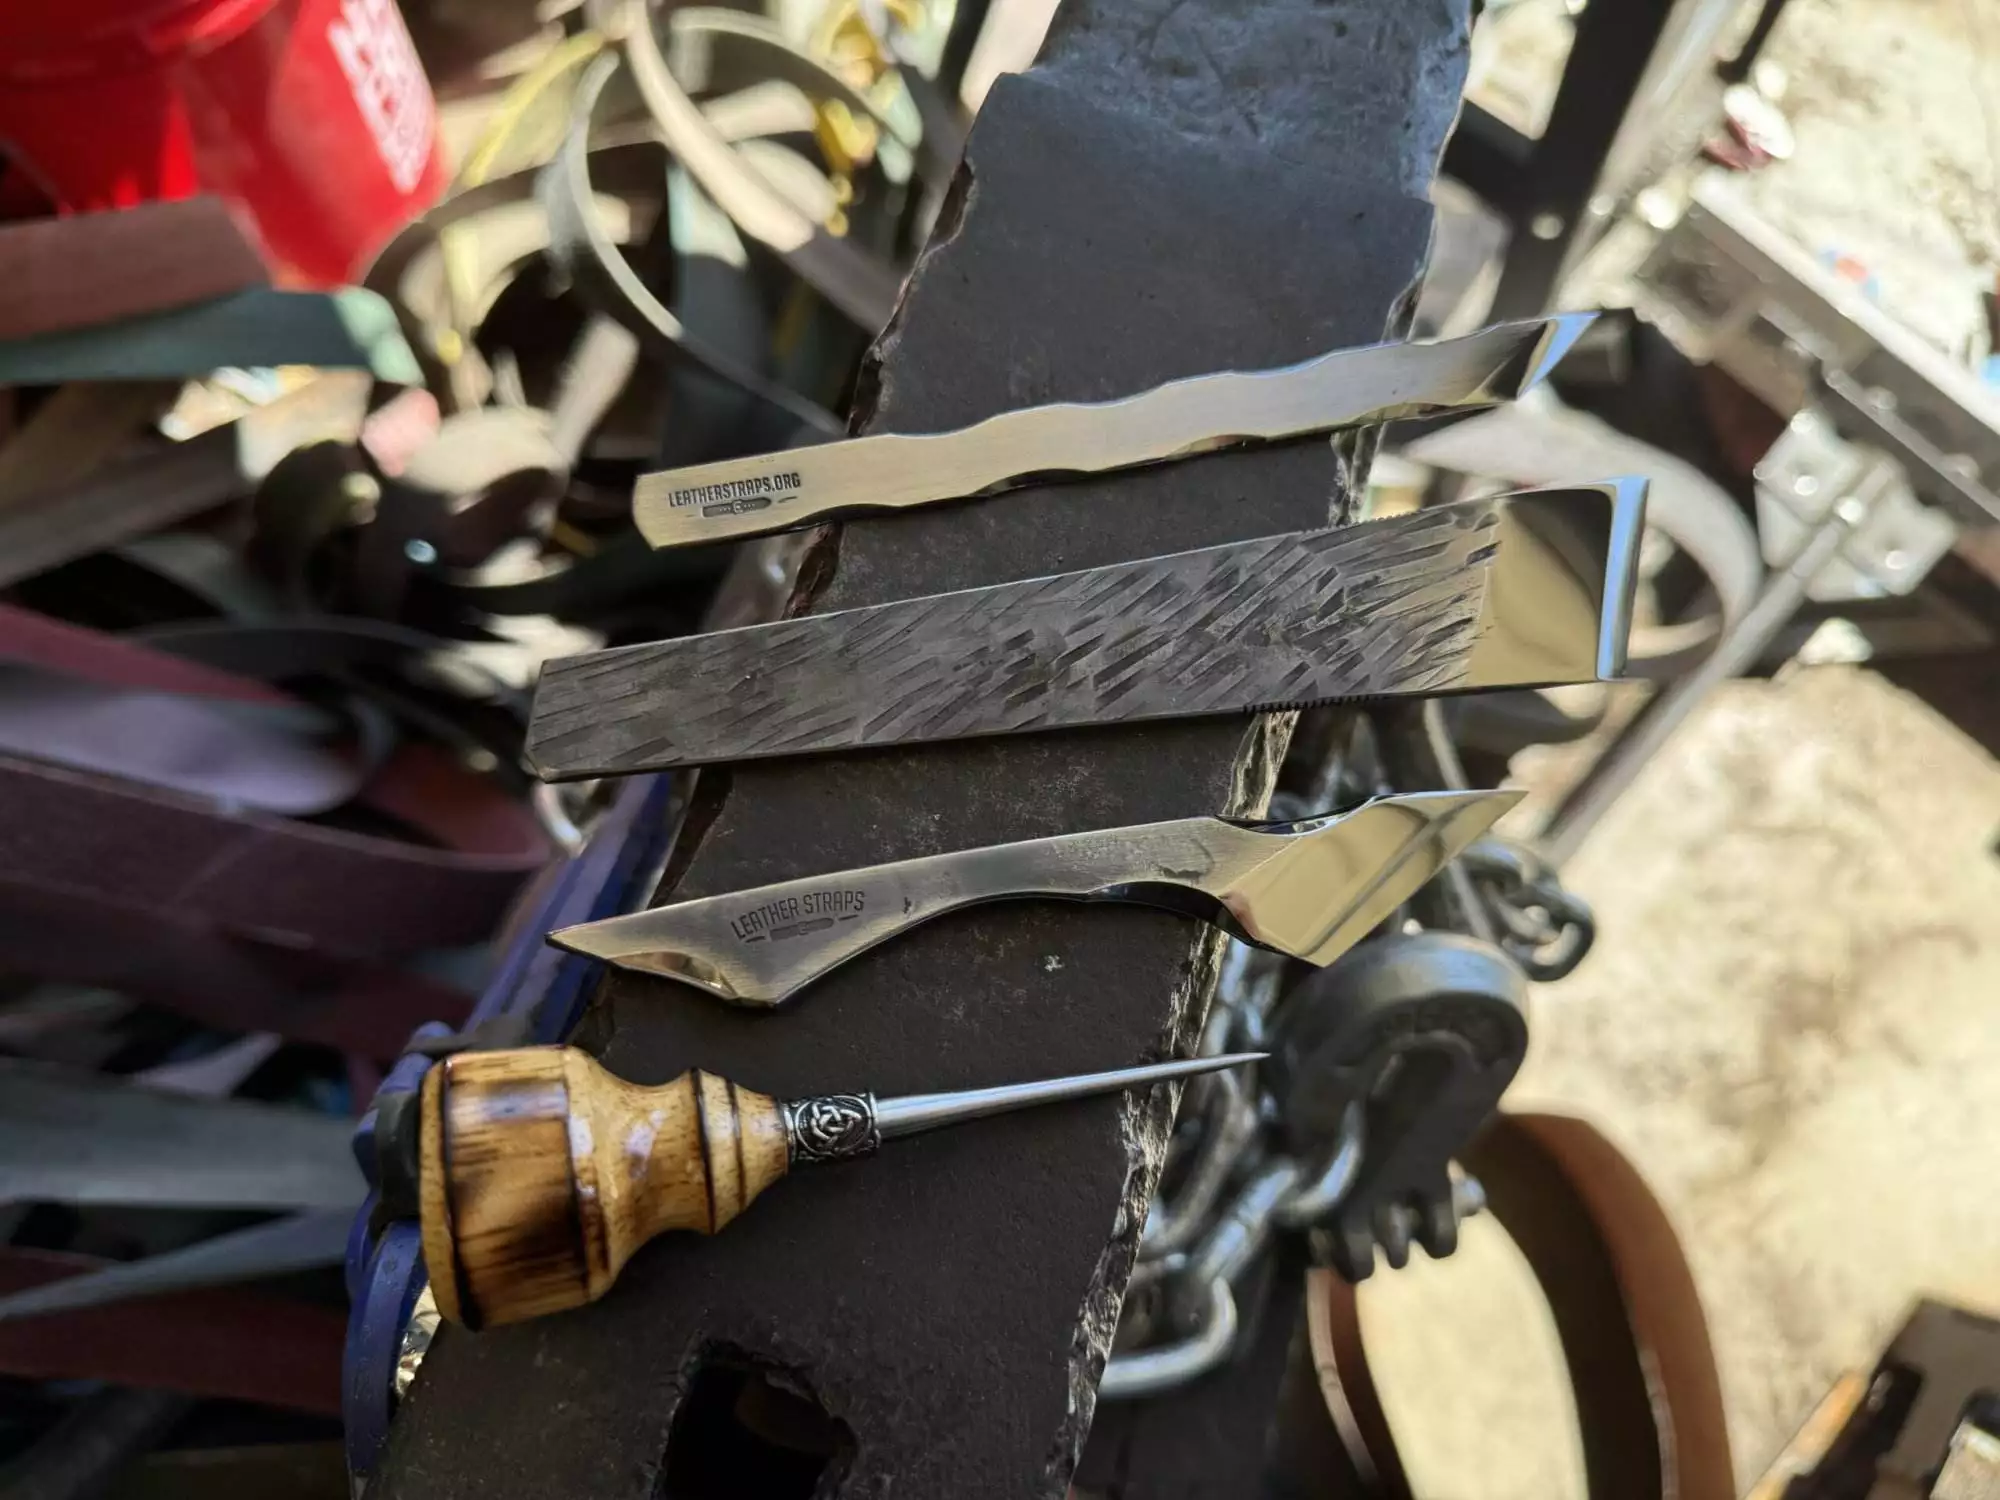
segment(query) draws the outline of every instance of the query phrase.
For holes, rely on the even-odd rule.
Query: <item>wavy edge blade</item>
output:
[[[955,429],[925,434],[866,434],[779,453],[755,454],[656,471],[638,476],[633,495],[633,522],[650,545],[661,550],[788,530],[845,516],[887,514],[998,493],[1042,481],[1125,471],[1223,449],[1295,440],[1406,417],[1473,409],[1515,401],[1541,385],[1597,318],[1596,312],[1572,312],[1494,323],[1451,338],[1384,342],[1333,349],[1283,367],[1204,372],[1103,401],[1050,403],[1005,411]],[[1148,452],[1129,452],[1081,468],[1035,448],[1039,422],[1124,418],[1167,397],[1213,382],[1291,382],[1342,366],[1387,361],[1383,376],[1395,389],[1395,359],[1420,350],[1438,362],[1437,380],[1452,380],[1451,389],[1416,396],[1404,389],[1365,409],[1330,415],[1321,425],[1303,424],[1285,434],[1234,432],[1225,425],[1171,434]],[[901,469],[937,467],[937,478],[923,477],[921,497],[892,499],[844,494],[853,480],[806,472],[816,465],[832,465],[836,474],[876,449]],[[996,468],[960,486],[945,485],[943,477],[967,453],[1004,444],[1003,432],[1022,455],[1010,475]],[[677,507],[672,497],[710,489],[743,493],[715,500],[717,514]],[[1490,372],[1462,387],[1463,363],[1491,358]],[[836,491],[787,508],[824,486]],[[805,469],[772,473],[774,466],[788,461]]]

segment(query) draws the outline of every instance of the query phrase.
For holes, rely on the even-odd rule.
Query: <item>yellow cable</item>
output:
[[[501,166],[513,171],[539,162],[507,163],[504,157],[525,120],[563,76],[577,72],[603,49],[606,41],[600,34],[588,31],[564,39],[506,89],[490,121],[455,178],[453,192],[484,184]],[[480,289],[472,283],[476,264],[473,257],[471,231],[465,226],[449,226],[438,235],[453,334],[461,334],[471,319],[471,304]],[[453,349],[437,348],[436,355],[447,367],[457,362],[456,340]]]

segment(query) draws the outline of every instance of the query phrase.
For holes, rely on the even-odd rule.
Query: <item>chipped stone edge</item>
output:
[[[1151,1200],[1163,1169],[1184,1085],[1176,1083],[1122,1099],[1119,1130],[1128,1165],[1111,1232],[1080,1304],[1069,1355],[1065,1414],[1044,1464],[1043,1489],[1050,1500],[1066,1497],[1093,1423],[1097,1393],[1115,1334]],[[1300,715],[1296,710],[1257,715],[1236,752],[1225,816],[1260,817],[1267,809]],[[1202,1032],[1217,986],[1226,934],[1206,926],[1197,933],[1173,996],[1163,1056],[1187,1055]],[[1340,434],[1330,443],[1336,460],[1335,481],[1328,498],[1329,520],[1336,525],[1354,524],[1379,440],[1378,427]],[[1424,269],[1420,267],[1385,319],[1385,338],[1406,334],[1413,316]]]

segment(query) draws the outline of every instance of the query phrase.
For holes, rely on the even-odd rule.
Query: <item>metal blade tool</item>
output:
[[[434,1297],[442,1315],[469,1328],[500,1325],[584,1305],[604,1295],[637,1247],[667,1230],[716,1234],[791,1168],[867,1156],[885,1140],[1033,1106],[1127,1090],[1261,1060],[1263,1052],[1206,1057],[992,1088],[885,1098],[843,1093],[780,1101],[695,1069],[655,1088],[629,1084],[574,1047],[457,1053],[429,1071],[419,1094],[398,1096],[378,1121],[385,1205],[399,1217],[416,1212]]]
[[[1048,577],[592,653],[546,664],[528,736],[528,753],[544,779],[558,780],[760,758],[1126,722],[1295,708],[1325,701],[1551,685],[1616,677],[1624,667],[1646,483],[1629,477],[1596,485],[1522,492],[1416,511],[1350,527],[1283,535]]]
[[[946,912],[993,900],[1025,897],[1138,903],[1172,910],[1215,924],[1238,938],[1323,966],[1364,936],[1519,800],[1519,792],[1430,792],[1378,798],[1350,812],[1286,823],[1256,823],[1205,817],[1059,836],[934,855],[693,900],[557,930],[549,941],[629,970],[662,974],[745,1006],[777,1006],[843,962]]]
[[[1352,427],[1505,403],[1538,386],[1594,319],[1593,314],[1570,314],[1499,325],[1463,337],[1431,343],[1389,343],[1329,353],[1283,369],[1203,374],[1118,400],[1043,406],[1008,412],[956,431],[922,435],[883,434],[643,475],[634,490],[634,517],[639,530],[657,549],[726,540],[801,527],[844,515],[901,510],[960,498],[994,494],[1035,482],[1143,466],[1234,446],[1310,437]]]

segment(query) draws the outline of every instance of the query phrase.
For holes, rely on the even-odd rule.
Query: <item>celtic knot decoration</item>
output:
[[[878,1150],[881,1139],[877,1128],[874,1101],[871,1095],[837,1094],[809,1098],[784,1105],[784,1118],[789,1140],[789,1157],[791,1165],[828,1162],[869,1155]]]

